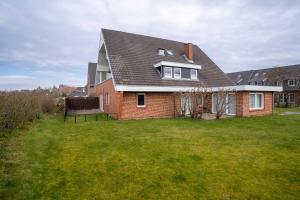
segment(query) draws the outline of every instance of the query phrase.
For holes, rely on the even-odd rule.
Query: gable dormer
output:
[[[199,80],[199,70],[201,70],[201,65],[190,64],[184,63],[172,62],[166,61],[162,61],[160,62],[155,64],[154,67],[158,70],[160,74],[162,79],[166,79],[185,80],[190,80],[195,81]]]

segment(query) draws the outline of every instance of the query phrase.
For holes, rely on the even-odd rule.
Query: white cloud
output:
[[[276,65],[284,65],[300,63],[300,24],[298,20],[300,16],[300,3],[296,1],[249,1],[231,0],[225,1],[167,0],[163,1],[149,0],[132,1],[128,0],[117,1],[113,0],[106,1],[90,0],[75,1],[71,0],[36,1],[38,0],[18,1],[5,0],[0,2],[0,69],[10,64],[10,67],[27,68],[31,69],[31,73],[35,78],[38,73],[44,77],[45,81],[37,79],[35,84],[51,85],[54,83],[85,84],[87,62],[96,60],[99,40],[99,32],[102,27],[172,39],[187,42],[192,42],[199,45],[225,72]]]

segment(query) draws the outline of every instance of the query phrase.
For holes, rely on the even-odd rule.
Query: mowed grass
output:
[[[186,119],[168,119],[134,120],[129,121],[105,120],[95,121],[94,117],[85,122],[82,116],[75,125],[71,117],[64,125],[62,116],[47,117],[25,130],[12,131],[6,139],[2,134],[0,184],[0,199],[176,199],[281,199],[288,200],[299,199],[300,193],[300,115],[285,116],[275,115],[265,117],[241,118],[233,118],[211,121],[205,121]]]

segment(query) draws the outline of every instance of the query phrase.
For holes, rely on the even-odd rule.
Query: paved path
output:
[[[281,113],[280,115],[300,115],[300,112],[283,112],[285,113]]]

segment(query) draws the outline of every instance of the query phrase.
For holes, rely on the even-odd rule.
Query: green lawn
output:
[[[0,199],[173,199],[281,199],[288,200],[299,199],[300,193],[300,115],[294,115],[286,116],[274,115],[265,117],[241,118],[229,118],[216,121],[204,121],[185,119],[165,119],[128,121],[104,120],[97,121],[93,118],[88,118],[88,122],[84,122],[83,116],[76,125],[70,117],[65,125],[61,117],[46,117],[30,127],[26,130],[18,130],[11,133],[2,133],[0,143],[1,147],[0,174]]]

